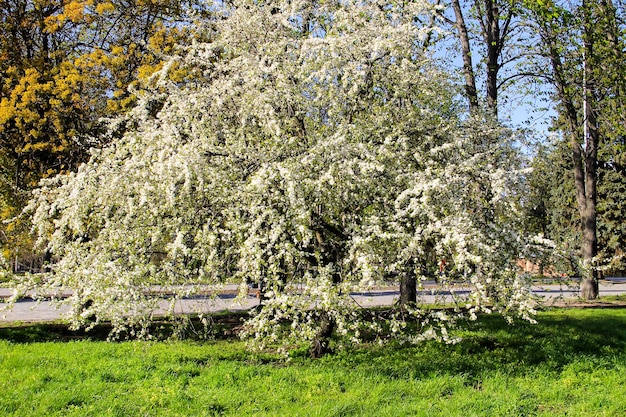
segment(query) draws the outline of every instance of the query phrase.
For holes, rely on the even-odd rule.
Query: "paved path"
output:
[[[207,313],[228,310],[233,311],[247,310],[259,304],[255,296],[249,296],[241,301],[235,298],[236,286],[227,286],[219,297],[213,298],[206,296],[185,299],[177,301],[174,312],[180,314]],[[68,309],[64,304],[60,306],[46,301],[38,302],[27,299],[16,302],[11,311],[0,311],[0,322],[21,322],[26,323],[55,321],[61,319]],[[365,293],[352,293],[352,299],[363,307],[392,305],[399,296],[399,291],[392,288],[381,288],[381,289]],[[533,292],[549,301],[556,301],[560,298],[575,299],[578,295],[577,288],[551,284],[549,285],[537,285],[533,287]],[[607,279],[600,283],[600,296],[626,294],[626,278]],[[420,293],[425,303],[446,302],[452,301],[452,296],[446,292],[438,292],[433,282],[428,284],[430,288]],[[159,303],[161,308],[156,314],[163,314],[169,305],[167,301],[161,299]],[[0,289],[0,298],[5,298],[11,295],[11,289]],[[460,288],[454,291],[461,295],[469,293],[467,289]]]

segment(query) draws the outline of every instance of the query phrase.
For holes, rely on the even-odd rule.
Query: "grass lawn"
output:
[[[0,329],[0,416],[347,416],[626,416],[626,309],[558,309],[541,313],[537,325],[521,323],[509,327],[499,317],[483,317],[458,333],[465,339],[455,346],[428,342],[418,346],[391,345],[344,352],[315,361],[299,354],[287,362],[268,354],[257,355],[246,352],[242,343],[237,341],[120,342],[114,343],[86,339],[53,341],[57,336],[44,326]]]

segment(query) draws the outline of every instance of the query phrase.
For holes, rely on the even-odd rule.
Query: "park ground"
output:
[[[590,303],[582,301],[579,296],[578,281],[537,280],[534,284],[532,290],[541,299],[543,304],[549,306],[596,306],[622,304],[620,297],[626,295],[626,277],[611,277],[598,283],[601,299]],[[239,290],[239,286],[235,284],[227,284],[219,289],[217,296],[213,297],[216,288],[208,286],[196,296],[183,298],[175,303],[174,314],[212,314],[222,311],[244,312],[259,305],[259,301],[252,290],[247,298],[239,299],[235,297]],[[69,309],[68,304],[62,305],[46,301],[38,302],[27,296],[14,305],[9,310],[3,309],[3,301],[11,297],[13,289],[0,287],[0,326],[13,322],[31,323],[50,322],[62,320]],[[399,299],[399,290],[397,285],[380,285],[370,291],[350,294],[353,300],[363,307],[391,306]],[[431,304],[454,303],[449,290],[441,287],[435,281],[426,281],[423,290],[418,292],[422,303]],[[159,303],[161,307],[152,313],[156,316],[162,316],[169,310],[170,304],[163,298]],[[470,287],[454,286],[456,294],[462,296],[469,293]],[[155,297],[168,292],[166,288],[154,287]],[[61,295],[66,297],[72,292],[62,291]]]
[[[105,332],[72,333],[59,323],[30,325],[4,324],[0,330],[0,416],[388,416],[626,416],[626,397],[622,394],[626,381],[626,310],[620,297],[601,300],[584,308],[554,308],[539,312],[537,325],[519,321],[509,326],[499,317],[485,315],[455,331],[463,340],[453,345],[427,342],[414,346],[394,343],[383,346],[369,345],[336,353],[317,360],[308,359],[305,349],[295,349],[288,361],[271,351],[250,353],[241,341],[231,338],[202,341],[190,337],[184,340],[108,342],[103,340]]]

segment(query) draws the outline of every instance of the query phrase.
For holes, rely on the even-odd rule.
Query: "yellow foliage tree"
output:
[[[0,163],[0,222],[0,245],[6,257],[27,259],[30,245],[27,226],[18,222],[6,223],[19,214],[31,188],[42,178],[71,170],[86,159],[89,147],[100,145],[97,141],[101,118],[125,111],[135,101],[130,87],[141,88],[141,78],[146,79],[161,66],[160,55],[188,39],[190,32],[185,6],[195,6],[172,0],[0,0]]]

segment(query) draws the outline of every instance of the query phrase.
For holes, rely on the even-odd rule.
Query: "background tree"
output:
[[[580,233],[580,219],[578,213],[572,173],[571,151],[567,143],[555,137],[553,143],[543,144],[539,146],[531,164],[531,171],[527,178],[528,193],[523,205],[529,229],[543,236],[553,242],[560,249],[552,253],[552,257],[537,260],[541,266],[548,266],[556,272],[566,274],[570,276],[579,276],[581,272],[579,263]]]
[[[533,170],[528,179],[529,193],[528,200],[524,205],[531,230],[540,233],[557,244],[559,256],[550,260],[557,271],[573,276],[580,276],[580,219],[574,186],[570,144],[559,136],[554,136],[554,143],[542,147],[533,159],[532,166]],[[626,182],[622,172],[617,167],[601,165],[599,169],[597,218],[598,232],[598,265],[601,275],[622,275],[624,270],[624,263],[622,250],[624,238],[622,201]]]
[[[598,294],[598,181],[600,169],[607,168],[607,176],[621,183],[619,176],[611,175],[611,171],[617,173],[620,169],[616,160],[620,153],[619,143],[623,134],[623,80],[619,75],[624,64],[622,32],[620,28],[623,10],[617,10],[610,1],[589,1],[567,7],[551,3],[531,6],[532,16],[542,39],[545,56],[549,59],[551,71],[549,75],[557,92],[562,128],[568,138],[572,155],[572,167],[582,234],[581,253],[584,274],[581,284],[581,293],[584,298],[595,298]]]
[[[524,75],[515,65],[524,57],[529,35],[521,18],[518,2],[505,0],[474,0],[470,1],[452,0],[442,9],[441,16],[455,34],[458,43],[451,48],[457,52],[461,62],[465,96],[471,113],[485,110],[497,116],[499,107],[507,103],[503,94],[512,83]],[[520,89],[518,85],[515,89]]]
[[[19,213],[32,188],[43,178],[73,170],[87,159],[87,150],[103,141],[100,118],[124,111],[132,105],[133,97],[130,87],[136,87],[139,80],[147,77],[162,64],[160,54],[169,51],[187,36],[189,18],[183,5],[189,2],[159,1],[143,1],[1,0],[0,5],[0,70],[2,77],[0,88],[0,156],[3,161],[0,184],[1,220],[11,219]],[[27,227],[19,222],[2,227],[2,246],[5,256],[21,258],[24,263],[30,255]]]
[[[35,186],[39,178],[70,169],[74,162],[80,160],[84,148],[73,141],[78,131],[87,133],[95,129],[95,119],[86,113],[93,104],[88,101],[89,78],[82,77],[79,70],[68,61],[71,51],[65,43],[61,32],[53,32],[48,26],[48,20],[56,14],[63,12],[64,2],[1,1],[0,6],[2,17],[0,40],[1,55],[0,66],[3,76],[0,99],[0,144],[4,163],[2,183],[3,220],[15,216],[23,205],[26,196],[24,192]],[[22,240],[28,241],[23,234],[14,233],[15,229],[24,229],[18,225],[4,230],[3,250],[8,251],[19,248]],[[67,27],[71,29],[82,17],[73,13],[67,15]]]

